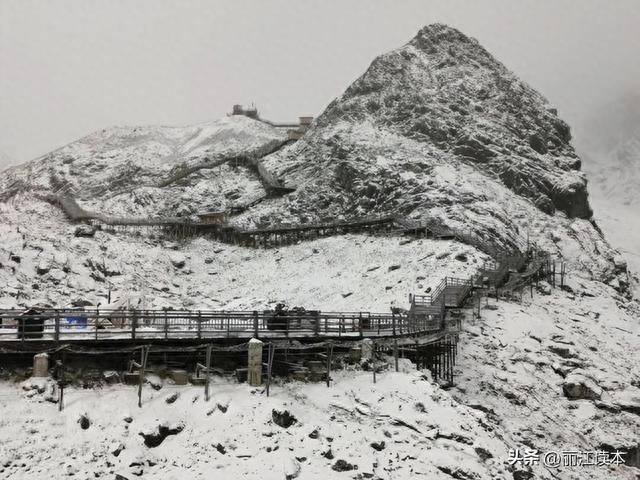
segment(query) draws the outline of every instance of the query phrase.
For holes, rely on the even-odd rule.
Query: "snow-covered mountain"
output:
[[[222,209],[252,201],[264,194],[258,177],[243,164],[221,161],[239,155],[262,155],[285,143],[287,139],[287,131],[243,116],[231,116],[204,124],[184,127],[118,127],[101,130],[26,164],[11,168],[0,177],[0,194],[6,198],[18,192],[31,191],[69,191],[81,202],[111,214],[150,216],[154,215],[180,216],[192,214],[198,211]]]
[[[363,375],[336,374],[332,390],[293,382],[275,386],[269,399],[242,386],[219,386],[214,396],[230,410],[211,412],[188,389],[173,406],[165,402],[168,387],[156,392],[145,388],[145,401],[153,407],[131,414],[131,436],[114,412],[114,402],[99,402],[96,397],[130,399],[123,387],[110,387],[99,393],[69,389],[70,407],[57,417],[51,434],[39,429],[56,408],[32,392],[20,393],[15,385],[0,386],[0,407],[11,414],[0,422],[12,438],[0,463],[0,471],[16,478],[37,478],[57,465],[76,476],[135,475],[144,468],[145,478],[183,478],[189,467],[196,477],[218,472],[250,478],[284,478],[291,464],[299,479],[355,475],[375,478],[498,479],[635,479],[638,473],[631,468],[571,467],[559,470],[534,465],[530,471],[514,471],[505,465],[507,448],[534,448],[542,451],[622,449],[637,467],[640,429],[640,373],[634,360],[640,345],[639,306],[629,298],[626,265],[593,224],[584,175],[570,141],[569,129],[543,97],[505,68],[475,41],[449,26],[435,25],[423,28],[407,45],[383,55],[320,116],[301,140],[287,145],[286,132],[258,121],[236,116],[193,127],[116,128],[98,132],[43,157],[0,174],[0,306],[59,305],[77,300],[104,305],[108,292],[121,305],[186,308],[262,309],[280,302],[325,310],[381,310],[406,305],[407,294],[427,291],[447,275],[465,277],[477,271],[488,255],[458,241],[357,235],[335,236],[266,251],[199,238],[176,241],[151,232],[97,231],[92,238],[76,237],[65,215],[38,194],[61,190],[73,195],[82,206],[113,215],[180,215],[244,204],[249,208],[230,219],[235,224],[248,225],[393,213],[417,221],[427,218],[468,230],[499,246],[511,246],[528,237],[568,264],[567,288],[553,290],[546,284],[516,300],[481,305],[481,320],[465,310],[455,388],[447,393],[410,369],[398,375],[389,372],[373,387]],[[233,157],[266,155],[262,164],[295,192],[250,205],[268,194],[255,171]],[[180,422],[183,429],[155,451],[146,448],[137,434],[164,421]],[[301,421],[287,432],[278,430],[264,411],[287,406]],[[81,407],[91,409],[94,423],[89,431],[76,430]],[[359,466],[359,471],[337,473],[330,467],[338,458]],[[575,383],[586,386],[583,398],[571,399],[562,391]],[[32,443],[22,442],[25,415],[33,420]],[[203,438],[213,432],[225,451],[238,453],[228,456]],[[175,464],[176,452],[185,452],[189,466]],[[384,452],[369,446],[383,438],[388,439]],[[61,432],[73,432],[62,444],[51,440]],[[112,454],[112,442],[125,445],[119,458]],[[330,447],[336,456],[331,462],[325,455]],[[273,455],[276,445],[286,458]],[[317,427],[319,438],[308,436]]]
[[[632,133],[610,151],[590,155],[591,163],[588,168],[589,176],[594,194],[623,205],[640,207],[640,125],[637,130]]]
[[[626,94],[595,111],[593,116],[581,127],[576,143],[584,162],[584,167],[589,179],[591,201],[594,206],[594,217],[609,242],[622,253],[628,263],[630,271],[636,275],[640,272],[640,215],[638,211],[640,204],[640,94]]]
[[[611,279],[614,275],[611,261],[615,255],[589,220],[592,215],[587,196],[585,175],[580,171],[581,162],[572,147],[569,127],[543,97],[495,60],[478,42],[449,27],[437,24],[423,28],[408,44],[375,59],[367,71],[324,111],[301,141],[266,158],[265,164],[299,189],[279,202],[260,205],[244,215],[262,220],[287,214],[289,218],[305,219],[330,216],[398,212],[410,218],[436,218],[447,224],[469,229],[494,243],[508,245],[528,234],[548,250],[560,254],[599,276]]]
[[[495,245],[509,247],[523,244],[527,235],[547,250],[563,256],[582,270],[612,282],[619,273],[613,262],[616,255],[589,221],[592,213],[587,197],[585,176],[570,141],[570,129],[545,99],[496,60],[475,40],[448,26],[437,24],[423,28],[407,45],[376,58],[367,71],[327,108],[301,140],[285,148],[286,131],[240,116],[188,128],[116,128],[99,132],[0,176],[0,186],[4,199],[24,190],[47,191],[70,187],[82,205],[106,214],[183,216],[206,210],[249,206],[266,195],[257,175],[245,165],[223,160],[239,154],[259,156],[274,152],[263,159],[263,166],[297,191],[284,197],[261,202],[232,219],[232,223],[249,225],[390,213],[418,220],[426,218],[472,232]]]
[[[578,149],[585,160],[584,165],[589,177],[591,194],[599,199],[604,199],[622,205],[632,206],[640,203],[640,93],[628,92],[596,109],[580,128],[577,143]]]
[[[496,60],[476,41],[445,25],[431,25],[423,29],[407,45],[375,59],[365,74],[350,86],[342,96],[331,104],[316,123],[316,128],[295,148],[278,156],[284,160],[283,170],[297,178],[311,171],[324,171],[322,177],[308,177],[299,197],[325,183],[352,196],[348,205],[355,210],[365,211],[398,208],[410,213],[416,209],[433,208],[447,192],[439,182],[441,176],[438,167],[444,164],[463,169],[463,173],[477,171],[499,181],[511,191],[530,200],[544,212],[562,211],[570,217],[589,218],[591,213],[588,203],[584,176],[579,173],[580,162],[570,143],[570,129],[543,97],[519,79]],[[387,172],[385,187],[366,183],[367,175],[377,170]],[[411,189],[410,194],[394,201],[393,194],[404,187]],[[483,201],[479,198],[467,200],[466,204]],[[420,182],[425,177],[433,182]],[[409,199],[409,204],[397,205]]]

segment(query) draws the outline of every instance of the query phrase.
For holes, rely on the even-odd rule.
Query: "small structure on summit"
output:
[[[232,110],[232,115],[242,115],[258,120],[259,116],[258,111],[253,103],[249,108],[244,109],[243,105],[235,104]]]
[[[297,140],[303,136],[305,132],[309,129],[314,117],[310,116],[300,116],[299,119],[299,124],[297,128],[288,130],[288,135],[289,139],[293,140]]]
[[[253,103],[248,109],[239,104],[233,105],[231,116],[243,115],[262,122],[277,128],[287,128],[288,140],[297,140],[303,136],[306,131],[310,128],[314,118],[313,116],[300,116],[298,122],[288,122],[280,123],[260,118],[258,111]]]

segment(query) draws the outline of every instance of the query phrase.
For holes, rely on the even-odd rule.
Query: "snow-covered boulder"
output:
[[[169,257],[169,259],[171,263],[174,267],[179,269],[184,267],[186,264],[187,259],[185,255],[178,253],[172,253]]]
[[[596,400],[600,400],[603,390],[592,380],[580,374],[572,373],[565,378],[562,386],[564,395],[568,398],[574,400],[581,399]]]

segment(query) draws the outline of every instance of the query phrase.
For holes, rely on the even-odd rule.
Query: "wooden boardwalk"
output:
[[[271,311],[135,311],[86,310],[81,312],[64,310],[45,310],[25,315],[18,311],[0,311],[0,342],[77,342],[119,341],[136,343],[152,341],[201,341],[246,340],[250,338],[267,338],[273,340],[313,340],[402,339],[431,338],[430,342],[438,342],[453,335],[457,342],[458,320],[452,321],[448,312],[462,307],[475,291],[485,292],[519,288],[535,279],[550,278],[555,286],[555,262],[551,265],[549,255],[528,244],[524,249],[521,241],[515,238],[509,248],[500,248],[468,230],[462,231],[427,220],[423,222],[409,221],[394,215],[345,219],[313,223],[276,225],[248,230],[229,225],[210,225],[191,222],[183,218],[128,218],[112,217],[85,210],[70,196],[49,195],[46,199],[62,208],[71,221],[96,223],[111,227],[152,227],[183,235],[207,235],[220,241],[252,247],[271,247],[326,236],[355,232],[396,232],[407,235],[456,240],[471,245],[493,257],[473,276],[466,279],[447,277],[429,294],[410,295],[409,309],[395,313],[349,312],[288,312],[284,314]],[[19,335],[25,324],[36,324],[38,331],[36,335]]]
[[[0,342],[21,342],[34,340],[57,342],[80,341],[117,340],[138,341],[152,339],[175,340],[185,339],[198,340],[267,338],[278,339],[336,339],[355,340],[363,338],[398,337],[424,335],[440,331],[443,325],[440,318],[401,313],[294,311],[278,311],[136,310],[63,309],[34,309],[26,313],[20,310],[0,310]]]
[[[508,288],[504,284],[509,276],[531,280],[537,276],[553,274],[544,255],[529,254],[504,255],[500,261],[487,263],[475,276],[465,279],[446,276],[430,294],[410,295],[410,308],[389,313],[357,312],[331,312],[299,310],[228,311],[206,310],[135,310],[65,309],[0,310],[0,343],[51,342],[88,342],[113,341],[138,343],[153,340],[175,341],[180,340],[200,341],[245,340],[252,338],[266,338],[274,340],[356,340],[366,338],[378,339],[433,336],[435,342],[444,335],[456,334],[460,327],[459,320],[447,314],[450,310],[462,308],[475,290],[487,291],[491,289]]]

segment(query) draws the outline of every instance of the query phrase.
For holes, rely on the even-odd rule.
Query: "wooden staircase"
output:
[[[438,322],[442,330],[446,328],[447,311],[460,309],[468,298],[473,294],[474,290],[481,289],[498,288],[504,284],[511,273],[521,272],[527,264],[528,255],[515,250],[514,251],[497,255],[495,259],[485,263],[476,276],[468,278],[445,277],[433,291],[425,295],[410,295],[410,303],[409,314],[417,320],[426,318]]]

